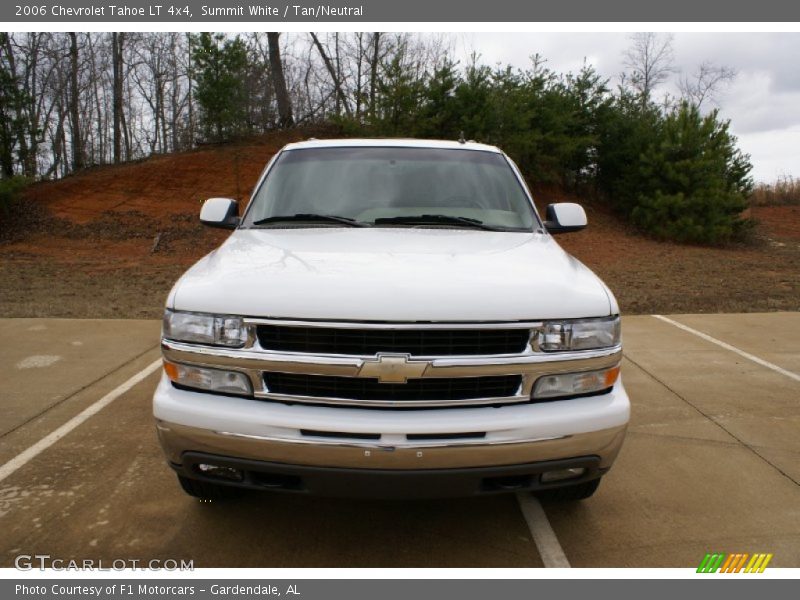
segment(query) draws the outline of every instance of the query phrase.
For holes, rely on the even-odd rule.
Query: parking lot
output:
[[[543,567],[565,560],[573,567],[696,567],[706,552],[773,552],[772,567],[800,567],[800,313],[754,314],[650,316],[625,317],[623,377],[633,405],[631,425],[620,457],[594,497],[581,503],[543,505],[544,512],[513,495],[430,501],[360,501],[254,493],[232,503],[202,503],[182,493],[157,444],[149,402],[158,377],[158,321],[126,320],[0,319],[0,566],[10,567],[18,554],[49,554],[55,559],[192,559],[196,567]]]

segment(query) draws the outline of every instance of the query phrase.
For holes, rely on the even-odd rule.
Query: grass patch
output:
[[[800,178],[796,178],[790,175],[785,175],[772,184],[758,184],[749,198],[750,206],[773,206],[800,205]]]

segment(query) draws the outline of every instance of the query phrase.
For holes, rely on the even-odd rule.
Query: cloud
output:
[[[792,128],[767,132],[757,132],[745,134],[739,137],[739,146],[742,151],[750,155],[754,166],[752,175],[756,181],[773,182],[780,177],[788,175],[797,176],[800,171],[800,146],[797,142],[800,138],[800,126]]]
[[[674,34],[675,73],[670,82],[661,88],[662,93],[678,94],[678,77],[692,74],[703,61],[734,68],[737,72],[736,80],[718,96],[721,117],[731,120],[731,129],[739,138],[742,149],[750,154],[754,167],[754,176],[760,180],[771,180],[783,174],[800,175],[800,69],[796,66],[800,52],[800,33],[695,33],[683,32]],[[560,72],[577,71],[586,60],[615,86],[624,67],[623,53],[630,45],[629,33],[531,33],[474,33],[454,34],[455,53],[463,59],[475,50],[486,64],[509,64],[521,68],[528,66],[530,56],[539,52],[546,60],[549,67]]]
[[[776,91],[774,84],[775,73],[764,70],[759,71],[741,71],[736,80],[722,99],[722,113],[730,119],[735,130],[744,133],[768,132],[790,128],[800,123],[800,90]]]
[[[800,71],[797,67],[797,60],[800,55],[800,34],[792,33],[710,33],[704,34],[683,33],[675,35],[676,58],[682,65],[689,66],[702,60],[710,60],[717,64],[723,64],[732,66],[743,72],[761,71],[771,73],[771,90],[777,93],[796,91],[800,91]]]

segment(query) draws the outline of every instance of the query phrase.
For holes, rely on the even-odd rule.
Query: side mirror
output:
[[[548,205],[546,209],[546,220],[544,224],[548,232],[552,234],[565,233],[581,230],[587,226],[587,219],[586,214],[582,206],[576,203],[557,203]]]
[[[238,203],[232,199],[224,198],[211,198],[205,201],[201,209],[200,218],[201,223],[208,226],[226,229],[234,229],[239,225],[238,208]]]

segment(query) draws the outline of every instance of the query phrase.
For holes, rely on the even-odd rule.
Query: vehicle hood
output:
[[[611,304],[605,286],[588,268],[562,250],[549,234],[534,233],[489,232],[481,230],[433,228],[318,228],[236,230],[220,247],[196,263],[177,283],[168,303],[170,307],[179,310],[278,318],[375,321],[507,321],[604,316],[610,314]]]

